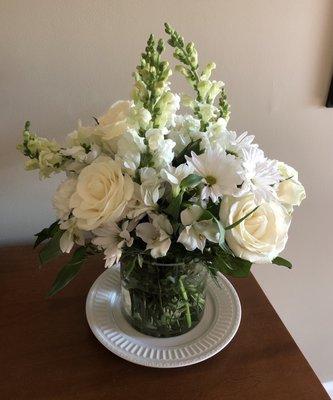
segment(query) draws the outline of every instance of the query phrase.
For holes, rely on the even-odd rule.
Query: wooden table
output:
[[[1,306],[0,375],[0,400],[41,399],[77,399],[148,400],[152,399],[169,400],[239,400],[314,400],[329,399],[316,376],[253,277],[233,281],[241,299],[243,314],[240,328],[235,338],[225,350],[205,362],[185,368],[160,370],[134,365],[117,357],[103,347],[92,334],[85,319],[85,297],[93,281],[103,270],[102,263],[97,259],[91,259],[76,279],[61,293],[51,299],[45,300],[45,295],[62,260],[51,264],[43,270],[37,269],[37,254],[29,247],[0,248],[0,302]]]

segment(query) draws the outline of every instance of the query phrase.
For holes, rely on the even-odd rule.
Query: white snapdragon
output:
[[[173,232],[173,229],[171,224],[166,216],[162,214],[157,215],[155,214],[150,214],[150,222],[142,223],[136,226],[136,235],[143,240],[146,244],[146,249],[151,251],[151,256],[154,258],[164,257],[167,253],[171,244],[171,239],[170,237]]]
[[[175,122],[175,112],[179,109],[180,105],[180,99],[179,95],[171,93],[173,92],[168,91],[163,94],[156,106],[160,110],[155,120],[155,124],[161,128],[165,127],[174,126]]]
[[[143,137],[139,136],[136,130],[132,129],[129,129],[120,137],[117,143],[117,158],[120,159],[126,172],[127,172],[131,175],[134,175],[140,164],[141,158],[141,154],[146,151],[146,147]]]
[[[131,247],[133,243],[133,237],[131,237],[130,232],[134,229],[135,225],[134,225],[128,221],[126,221],[121,224],[121,228],[115,222],[109,222],[92,231],[95,236],[92,240],[92,243],[96,245],[99,248],[104,250],[105,260],[105,267],[108,268],[112,267],[116,263],[118,263],[121,257],[122,253],[122,248],[126,245],[127,247]]]
[[[202,137],[199,135],[200,129],[200,120],[190,115],[183,116],[181,115],[175,115],[175,126],[169,131],[168,138],[174,140],[175,144],[174,150],[176,154],[179,154],[188,144],[197,139]]]
[[[164,192],[164,188],[163,188],[161,180],[157,172],[154,168],[150,167],[145,167],[140,169],[140,174],[141,184],[140,188],[141,194],[143,201],[146,206],[155,207],[157,206],[157,202],[162,196]]]
[[[174,155],[173,149],[175,146],[175,142],[170,139],[164,139],[168,132],[166,128],[152,128],[147,131],[145,135],[147,140],[149,149],[152,155],[155,168],[160,168],[164,167],[172,162]]]
[[[219,239],[219,233],[217,224],[212,220],[199,220],[204,211],[199,205],[193,205],[188,208],[182,211],[180,217],[181,217],[181,221],[184,226],[184,228],[181,232],[177,241],[183,244],[187,250],[192,251],[197,248],[203,251],[206,244],[207,239],[212,242],[218,243]]]

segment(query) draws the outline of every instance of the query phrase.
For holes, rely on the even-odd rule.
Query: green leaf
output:
[[[180,186],[181,189],[193,188],[199,184],[202,180],[202,177],[198,175],[194,174],[191,174],[189,175],[181,181]]]
[[[280,266],[284,266],[290,269],[292,268],[292,263],[289,261],[281,257],[277,257],[272,260],[272,263]]]
[[[178,220],[179,215],[181,206],[183,199],[184,192],[182,191],[175,197],[174,197],[168,206],[165,210],[165,213],[171,216],[176,220]]]
[[[35,242],[34,247],[35,248],[44,241],[48,239],[53,237],[58,230],[60,229],[58,224],[59,222],[59,220],[58,220],[53,223],[47,228],[45,228],[41,231],[34,235],[37,237],[37,238]]]
[[[226,227],[225,226],[225,230],[229,230],[237,226],[238,225],[253,213],[257,210],[260,205],[257,206],[251,211],[244,216],[240,219],[231,225],[230,225]]]
[[[64,231],[63,231],[59,229],[54,235],[50,241],[46,244],[39,254],[39,258],[41,265],[42,265],[50,261],[55,258],[61,254],[60,244],[59,244],[61,236],[63,235]]]
[[[178,166],[183,163],[187,161],[186,160],[185,156],[190,156],[192,151],[196,153],[198,155],[202,153],[202,151],[200,151],[200,145],[201,139],[198,139],[188,144],[177,156],[173,161],[173,165],[177,167]]]
[[[87,260],[87,256],[85,247],[79,247],[75,252],[73,256],[69,262],[61,269],[56,278],[53,284],[51,289],[48,293],[48,298],[54,295],[64,288],[79,272],[83,264]]]
[[[246,260],[239,258],[227,253],[221,251],[213,261],[214,266],[223,274],[235,277],[245,277],[249,275],[252,263]]]

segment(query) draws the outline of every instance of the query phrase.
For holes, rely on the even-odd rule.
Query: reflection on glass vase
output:
[[[182,262],[160,263],[151,258],[146,258],[139,263],[130,258],[121,264],[122,312],[131,325],[140,332],[154,337],[170,337],[180,335],[190,330],[200,322],[205,306],[207,280],[208,270],[202,262],[194,261],[187,263]]]

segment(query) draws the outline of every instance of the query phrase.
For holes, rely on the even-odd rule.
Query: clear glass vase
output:
[[[145,334],[156,337],[168,337],[180,335],[194,328],[201,320],[205,306],[207,279],[208,271],[203,263],[192,261],[188,263],[181,262],[175,263],[159,263],[148,257],[139,263],[129,259],[121,263],[122,311],[125,317],[134,328]]]

